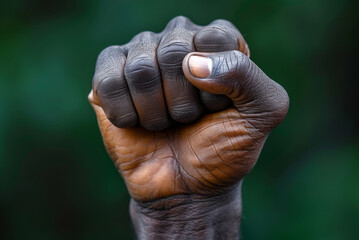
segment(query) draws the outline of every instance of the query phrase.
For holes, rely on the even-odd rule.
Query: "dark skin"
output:
[[[92,90],[88,98],[96,113],[99,125],[107,151],[124,179],[131,197],[130,211],[137,235],[139,239],[238,239],[241,213],[241,183],[244,176],[254,167],[263,145],[269,134],[285,117],[289,104],[289,99],[285,90],[262,72],[249,58],[249,49],[240,32],[229,21],[217,20],[204,27],[193,24],[189,19],[182,17],[172,19],[162,33],[143,32],[137,35],[126,45],[106,48],[98,57]]]

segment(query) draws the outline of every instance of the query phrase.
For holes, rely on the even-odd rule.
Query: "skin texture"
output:
[[[197,235],[196,239],[238,239],[238,228],[241,210],[240,189],[242,179],[255,165],[263,145],[271,130],[281,122],[287,113],[289,101],[286,91],[262,72],[249,58],[249,49],[239,31],[230,22],[223,20],[217,20],[205,27],[197,26],[184,17],[177,17],[169,22],[162,33],[143,32],[137,35],[126,45],[110,47],[102,51],[98,58],[89,100],[95,111],[106,149],[124,179],[132,199],[130,209],[137,235],[141,239],[186,239]],[[202,64],[196,63],[197,70],[190,66],[192,56],[204,57]],[[205,69],[209,60],[213,69]]]

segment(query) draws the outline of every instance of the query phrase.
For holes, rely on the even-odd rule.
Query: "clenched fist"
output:
[[[284,118],[288,110],[289,100],[286,92],[282,87],[265,75],[259,67],[249,59],[249,49],[240,32],[228,21],[218,20],[204,27],[193,24],[188,18],[177,17],[168,23],[167,27],[160,33],[144,32],[137,35],[127,44],[119,46],[111,46],[102,51],[98,58],[89,99],[96,113],[99,125],[107,151],[124,179],[132,199],[131,214],[138,236],[144,239],[186,239],[189,235],[196,239],[230,239],[238,237],[238,230],[222,230],[239,223],[240,211],[240,184],[243,177],[253,168],[268,135]],[[159,232],[155,229],[163,222],[182,222]],[[207,219],[204,223],[199,218]]]

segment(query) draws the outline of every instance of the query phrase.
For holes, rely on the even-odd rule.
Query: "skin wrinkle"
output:
[[[172,159],[172,165],[175,170],[174,171],[173,186],[173,187],[172,191],[174,192],[179,191],[176,188],[177,182],[178,182],[177,178],[182,176],[179,176],[179,169],[175,160]],[[184,186],[186,184],[184,183],[182,177],[181,179]],[[175,168],[174,165],[177,166]]]
[[[234,144],[233,145],[232,138],[228,136],[227,137],[231,144],[230,145],[232,147],[232,151],[234,151],[236,148],[234,147]],[[240,145],[238,145],[239,147]],[[230,123],[231,124],[231,122]],[[232,162],[234,162],[232,161]],[[232,164],[233,164],[233,163]]]
[[[127,170],[128,169],[123,169],[122,165],[135,165],[131,168],[138,168],[142,165],[140,164],[147,161],[150,159],[152,159],[155,154],[156,149],[154,151],[149,153],[144,156],[135,156],[137,157],[133,160],[130,160],[126,162],[122,162],[124,161],[119,159],[129,158],[125,155],[120,155],[118,158],[121,162],[117,164],[118,168],[120,168],[122,172],[126,172]],[[152,155],[151,157],[147,157],[147,155]]]
[[[191,151],[195,157],[204,169],[206,169],[209,174],[220,183],[223,182],[215,176],[212,172],[212,171],[209,170],[204,162],[200,159],[190,143],[191,142],[187,142],[189,143],[189,147]],[[196,170],[197,171],[199,175],[200,174],[202,178],[206,180],[206,182],[212,183],[210,184],[217,186],[221,186],[219,185],[218,185],[207,179],[197,170],[197,167]]]
[[[233,142],[232,142],[230,137],[226,135],[225,137],[229,140],[230,144],[226,144],[226,147],[223,148],[227,150],[223,151],[226,152],[228,151],[228,146],[231,146],[232,148],[231,152],[236,152],[236,151],[233,146]],[[229,162],[225,161],[220,155],[222,155],[218,153],[220,151],[217,151],[218,156],[219,158],[220,156],[220,160],[222,160],[225,165],[226,166],[230,166],[227,164],[236,164],[236,161]],[[216,148],[215,144],[216,145],[212,139],[213,138],[209,138],[209,139],[212,143],[214,148],[216,149]],[[228,143],[228,141],[224,142],[227,143]],[[232,168],[231,166],[230,168]]]
[[[159,73],[159,71],[157,71],[157,69],[150,65],[147,65],[142,62],[141,64],[141,68],[134,67],[128,66],[130,73],[126,74],[129,75],[130,75],[132,78],[134,74],[147,72],[156,73],[156,74],[153,78],[145,79],[150,82],[154,79],[158,77]],[[135,59],[133,59],[133,61],[138,61]]]
[[[169,214],[164,213],[164,216],[159,216],[159,217],[151,213],[152,214],[146,214],[150,212],[143,212],[142,210],[142,213],[147,215],[146,216],[155,220],[165,220],[171,222],[185,222],[189,220],[187,219],[181,219],[181,212],[176,210],[176,208],[182,208],[182,206],[185,206],[189,203],[183,203],[175,206],[170,209],[175,210],[171,212],[171,218],[167,218],[167,216],[165,216]],[[191,216],[191,220],[196,221],[194,220],[199,220],[204,216],[197,216],[196,217],[197,213],[195,209],[191,209],[191,213],[192,212],[194,216]],[[185,210],[187,214],[190,211],[186,211],[188,209],[184,209],[184,212]],[[180,218],[177,218],[178,217]]]
[[[105,84],[110,84],[107,82],[116,81],[120,81],[121,78],[117,76],[116,78],[115,75],[108,75],[107,77],[102,79],[98,85],[96,93],[97,95],[102,94],[102,97],[107,97],[109,98],[114,97],[115,93],[122,95],[121,93],[126,93],[125,86],[122,87],[124,88],[116,89],[111,89],[111,91],[108,91],[108,88],[106,88],[107,92],[105,91],[103,91],[103,87],[101,87]]]
[[[207,122],[204,122],[201,127],[194,132],[192,133],[190,137],[191,137],[206,129],[207,128],[209,128],[218,124],[219,123],[213,122],[215,123],[205,124]],[[228,120],[224,120],[221,122],[225,122]]]
[[[114,72],[118,73],[121,69],[118,68],[118,65],[122,65],[120,64],[117,65],[112,67],[112,68],[107,67],[103,67],[95,76],[94,74],[94,81],[97,82],[97,86],[95,86],[95,87],[97,90],[102,81],[104,81],[103,76],[109,77],[109,73],[113,73]],[[115,77],[118,74],[114,74]],[[102,80],[97,80],[97,79],[101,79]]]
[[[167,46],[165,46],[161,47],[161,58],[166,59],[170,58],[174,55],[185,55],[190,52],[194,50],[193,49],[187,45],[182,45],[182,43],[173,42]],[[171,65],[178,65],[183,62],[181,60],[180,62],[172,63],[161,62],[162,65],[167,65],[165,64]],[[164,51],[166,50],[164,49],[170,49],[168,50]],[[175,48],[176,46],[177,48],[177,49]],[[179,66],[175,66],[177,67]]]
[[[201,181],[194,177],[186,171],[186,170],[179,161],[178,163],[177,161],[180,170],[183,170],[187,177],[188,177],[193,180],[197,183],[203,187],[206,187],[206,185],[201,182]],[[187,184],[186,181],[187,181],[184,175],[182,175],[183,180],[184,178],[184,183]],[[187,187],[189,191],[189,193],[192,193],[193,191],[192,192],[191,188]]]
[[[172,162],[174,162],[177,168],[175,168],[176,170],[174,171],[178,172],[177,171],[181,174],[181,169],[183,169],[186,173],[189,177],[190,176],[185,170],[180,163],[179,158],[177,152],[178,151],[174,151],[175,149],[174,141],[169,141],[173,144],[169,144],[169,147],[174,157],[170,158],[172,159]],[[181,177],[182,180],[185,188],[189,191],[189,188],[186,182],[183,177],[183,175],[181,175]],[[177,186],[177,183],[175,181],[176,178],[174,178],[174,186]],[[166,130],[166,135],[168,139],[168,133]],[[197,179],[194,180],[198,181]]]
[[[125,119],[125,118],[133,116],[133,113],[131,112],[127,113],[126,113],[122,115],[121,115],[119,119]],[[110,124],[109,126],[111,126]]]
[[[175,153],[178,153],[173,150],[174,145],[173,147],[173,141],[170,141],[170,143],[168,145],[172,153],[172,156],[175,156],[173,157],[172,158],[172,162],[175,162],[178,167],[178,155]],[[174,187],[174,191],[175,189],[176,184],[177,186],[176,181],[176,177],[173,178],[174,183],[173,185]],[[166,135],[168,138],[168,134],[166,131]]]
[[[259,125],[263,125],[263,123],[261,119],[260,120],[260,116],[262,116],[262,114],[241,114],[242,117],[247,119],[247,124],[250,124],[252,129],[262,134],[260,134],[259,138],[261,138],[267,134],[267,131],[265,131],[261,128],[256,128],[256,124],[257,126]],[[272,114],[272,112],[269,113]],[[256,123],[257,121],[257,124]]]
[[[236,160],[232,162],[233,165],[233,163],[238,166],[239,164],[239,168],[243,168],[243,162],[246,162],[243,160],[247,158],[245,156],[249,154],[250,152],[251,154],[251,150],[247,148],[245,148],[239,152],[241,152],[241,154],[238,153],[238,151],[234,151],[238,154],[236,154],[239,159],[241,159],[241,161]],[[241,146],[242,144],[237,143],[240,144],[237,146]],[[241,135],[242,138],[245,135]],[[242,173],[238,175],[243,175],[243,173]],[[231,125],[231,120],[230,123]],[[229,139],[231,139],[230,137]]]
[[[231,167],[228,162],[223,159],[223,156],[222,158],[220,153],[219,155],[219,151],[216,147],[211,137],[209,138],[209,142],[210,140],[213,147],[215,150],[216,154],[218,157],[225,165],[226,166],[231,168]],[[228,173],[222,172],[226,174]]]
[[[169,42],[171,43],[165,43],[169,45],[161,46],[161,43],[158,49],[158,53],[157,54],[159,58],[160,65],[165,66],[169,66],[180,67],[182,63],[182,58],[179,57],[183,55],[183,57],[190,52],[194,51],[193,47],[188,44],[183,45],[183,43],[173,42]],[[174,58],[176,55],[178,57]],[[173,58],[176,60],[174,62]],[[172,61],[170,61],[168,60],[172,60]]]
[[[219,152],[215,146],[214,144],[213,147],[215,150],[216,154],[223,164],[228,167],[231,168],[227,163],[227,162],[223,160],[223,159],[219,153]],[[232,178],[231,174],[230,174],[226,172],[218,166],[215,168],[220,171],[224,174],[230,179]],[[208,139],[212,142],[211,138]]]
[[[193,178],[183,167],[180,163],[180,162],[173,158],[173,163],[174,163],[176,167],[175,169],[177,170],[180,177],[183,183],[185,188],[187,191],[187,192],[191,193],[191,191],[189,185],[188,186],[187,182],[182,173],[182,169],[184,171],[186,175],[199,183],[200,183],[197,179]]]
[[[214,185],[214,187],[218,186],[217,187],[220,185],[216,185],[216,184],[210,181],[203,176],[196,167],[192,167],[192,170],[193,168],[196,173],[197,171],[198,176],[202,179],[207,183],[213,187]],[[193,155],[192,157],[194,156],[201,165],[203,166],[203,164],[198,157],[193,151],[193,150],[189,141],[187,141],[189,149],[190,149]],[[208,186],[204,184],[207,188],[210,187]],[[197,179],[197,178],[193,176],[193,178]],[[198,182],[201,182],[199,179]],[[212,174],[211,172],[210,174]]]
[[[158,211],[162,215],[154,215],[157,217],[166,216],[164,215],[176,216],[178,213],[178,211],[168,211],[170,212],[163,211],[168,209],[175,210],[181,208],[190,204],[189,207],[193,211],[198,212],[202,210],[196,207],[191,203],[207,205],[215,204],[215,209],[225,205],[217,200],[222,197],[224,201],[231,201],[229,196],[223,195],[216,195],[208,197],[201,195],[179,194],[177,195],[164,198],[156,199],[151,201],[143,202],[136,202],[137,205],[141,207],[141,213],[148,215],[153,215]],[[231,195],[235,190],[237,186],[229,190],[228,194]],[[163,205],[162,202],[170,202],[167,206]],[[161,218],[157,220],[161,220]],[[184,209],[187,210],[187,208]],[[237,195],[232,195],[235,196]]]
[[[232,92],[231,92],[227,95],[231,96],[232,99],[235,99],[235,102],[238,102],[237,98],[239,98],[244,95],[243,92],[248,86],[247,85],[246,77],[243,77],[241,80],[233,83]],[[243,65],[244,59],[243,57],[239,57],[239,62],[237,59],[236,64],[236,66],[232,69],[231,73],[234,70],[240,70],[244,67]],[[232,77],[235,78],[240,78],[243,76],[238,76],[238,72],[235,72],[235,76]],[[235,92],[235,96],[234,94]]]
[[[255,130],[261,134],[257,137],[260,139],[260,140],[266,136],[267,134],[267,132],[262,130],[263,129],[257,129]],[[255,121],[251,120],[247,122],[254,127],[254,124],[251,123],[256,121],[254,120]]]
[[[167,208],[173,209],[178,208],[182,206],[186,206],[187,204],[191,202],[202,203],[202,202],[206,204],[207,200],[202,200],[198,197],[194,200],[190,200],[188,199],[196,195],[188,194],[176,194],[178,195],[170,196],[165,198],[161,198],[150,201],[144,202],[136,202],[141,208],[141,212],[147,214],[145,213],[151,214],[156,211],[161,211],[169,209]],[[177,210],[172,212],[164,213],[166,215],[178,214]],[[171,203],[169,204],[162,204],[163,201]]]
[[[207,239],[209,237],[220,236],[226,236],[217,231],[225,226],[231,228],[239,223],[240,215],[233,214],[234,209],[237,213],[238,203],[240,206],[240,200],[232,199],[233,197],[221,199],[216,196],[212,199],[202,200],[198,199],[188,205],[189,202],[172,207],[168,209],[154,210],[148,210],[149,208],[148,204],[145,206],[141,206],[133,201],[131,201],[131,206],[135,208],[134,213],[140,214],[142,225],[146,224],[147,231],[139,230],[138,231],[140,239],[148,239],[145,237],[151,235],[152,239]],[[216,218],[207,218],[208,215],[220,216],[221,212],[233,216],[231,219]],[[213,210],[204,212],[200,209],[209,209],[205,206],[211,203],[209,202],[213,202],[215,206]],[[232,233],[224,239],[238,239],[236,234]],[[233,190],[238,191],[234,188],[228,192],[229,196],[237,196],[237,194],[232,194]],[[195,224],[192,225],[186,224],[189,220]],[[135,216],[132,216],[132,219],[139,219]],[[178,238],[174,238],[174,235],[178,234]],[[177,213],[168,215],[167,211],[171,213]],[[187,217],[182,218],[184,213]],[[203,219],[208,219],[208,221],[203,221]],[[182,212],[183,214],[177,214]]]
[[[231,142],[233,150],[235,149],[234,146],[233,142],[231,141],[233,140],[237,143],[234,143],[238,146],[240,146],[240,145],[236,138],[233,139],[233,138],[228,137],[228,138]],[[228,112],[226,113],[228,121],[232,128],[233,130],[234,128],[234,124],[233,126],[231,118],[228,113]],[[248,130],[246,133],[241,132],[237,135],[241,135],[248,134]],[[242,125],[245,126],[245,124]],[[240,120],[240,117],[239,118]]]
[[[231,70],[230,64],[231,65],[232,64],[232,60],[231,57],[228,61],[228,59],[224,59],[223,62],[225,63],[226,69],[228,71],[223,71],[226,72]],[[228,62],[230,59],[231,62],[230,63]],[[229,96],[231,95],[229,94],[228,94]]]

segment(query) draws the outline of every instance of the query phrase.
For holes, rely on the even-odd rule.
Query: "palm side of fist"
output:
[[[197,26],[184,17],[177,17],[170,22],[162,33],[143,32],[137,35],[126,45],[109,47],[99,55],[93,82],[93,89],[89,95],[89,99],[97,115],[99,125],[107,150],[121,173],[132,197],[139,201],[149,201],[170,196],[182,194],[216,195],[228,191],[252,169],[269,132],[282,121],[286,114],[289,103],[288,96],[282,87],[270,79],[248,58],[249,50],[240,32],[228,21],[218,20],[205,27]]]

